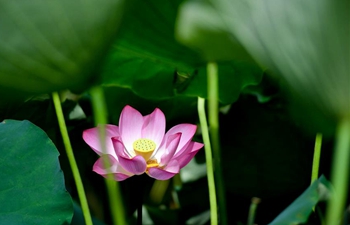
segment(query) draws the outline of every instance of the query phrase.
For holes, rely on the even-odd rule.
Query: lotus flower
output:
[[[93,166],[93,171],[105,177],[107,176],[108,172],[113,173],[115,180],[120,181],[124,180],[134,175],[140,175],[145,173],[154,178],[160,180],[167,180],[179,173],[180,169],[187,165],[199,150],[203,147],[202,143],[191,141],[196,131],[196,125],[188,124],[180,124],[173,127],[165,134],[166,121],[163,112],[157,108],[149,115],[143,116],[135,109],[128,105],[125,106],[120,115],[119,126],[111,125],[106,125],[106,153],[102,152],[99,138],[98,127],[88,129],[83,132],[83,139],[100,157]],[[110,161],[110,168],[106,168],[104,162],[104,157]]]

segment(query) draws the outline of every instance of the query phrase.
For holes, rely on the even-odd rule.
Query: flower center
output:
[[[145,160],[147,162],[151,156],[154,151],[156,147],[156,145],[153,141],[149,139],[142,138],[135,141],[134,140],[133,147],[136,154],[137,155],[141,155]]]
[[[156,159],[150,159],[146,162],[147,164],[147,172],[149,168],[154,167],[158,167],[159,165]]]

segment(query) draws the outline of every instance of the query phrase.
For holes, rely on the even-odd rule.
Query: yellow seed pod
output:
[[[156,145],[152,140],[144,138],[143,138],[136,140],[133,144],[133,148],[135,152],[137,155],[141,155],[146,161],[149,159],[156,148]]]

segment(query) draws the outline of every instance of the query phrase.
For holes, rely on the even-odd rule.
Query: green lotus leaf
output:
[[[319,179],[312,183],[312,185],[308,188],[290,205],[278,216],[268,225],[289,225],[302,224],[306,222],[316,204],[320,201],[323,201],[328,199],[330,195],[331,191],[331,186],[329,182],[326,178],[322,175]]]
[[[0,214],[0,218],[1,224],[22,225],[54,225],[69,224],[73,215],[73,207],[70,195],[66,192],[63,174],[58,159],[59,154],[56,148],[44,131],[28,121],[6,120],[0,124],[0,149],[1,153],[0,164],[1,177],[0,188],[0,197],[1,201]]]
[[[262,1],[217,0],[210,3],[226,26],[227,32],[235,37],[257,61],[283,77],[297,99],[302,99],[306,104],[319,109],[324,113],[337,118],[350,117],[350,53],[349,49],[350,31],[350,11],[349,2],[345,0],[337,1],[304,1],[300,0],[292,1],[280,1],[276,0]]]
[[[100,62],[115,36],[123,10],[123,0],[106,0],[100,1],[88,0],[84,1],[54,0],[49,1],[39,0],[26,1],[22,0],[16,0],[10,1],[0,0],[0,94],[8,99],[15,95],[48,93],[56,90],[65,89],[84,90],[93,80]]]
[[[126,13],[122,24],[119,31],[118,36],[106,61],[103,72],[103,84],[106,86],[115,86],[124,87],[132,89],[134,93],[145,98],[154,99],[168,99],[178,95],[207,97],[206,91],[207,87],[206,66],[208,59],[204,58],[197,52],[179,43],[175,38],[175,27],[179,5],[183,1],[161,1],[151,0],[149,1],[137,1]],[[238,97],[242,89],[246,86],[256,84],[260,82],[262,75],[262,71],[256,64],[249,61],[235,60],[219,61],[219,77],[221,86],[219,96],[221,102],[225,104],[234,102]]]

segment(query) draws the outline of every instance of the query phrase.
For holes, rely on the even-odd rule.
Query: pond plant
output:
[[[101,1],[39,0],[0,0],[0,224],[13,225],[63,225],[202,224],[292,225],[300,224],[343,225],[350,224],[349,198],[350,144],[350,1],[311,0],[307,1],[255,0],[178,0],[170,1],[148,0],[143,1],[105,0]]]

